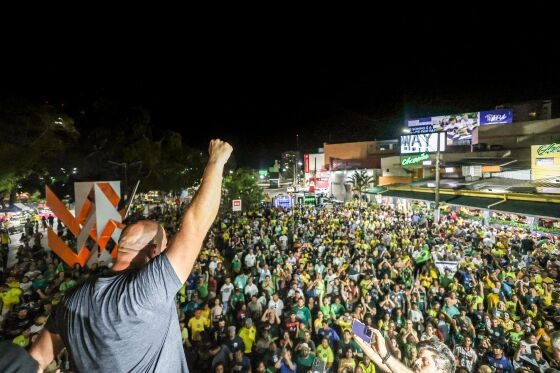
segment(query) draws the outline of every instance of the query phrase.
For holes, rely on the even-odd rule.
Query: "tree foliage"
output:
[[[226,210],[231,208],[233,199],[242,199],[242,210],[246,210],[258,207],[263,198],[263,190],[258,184],[258,175],[255,171],[243,168],[241,168],[234,171],[233,170],[225,177],[223,182],[222,203],[222,208]]]
[[[47,104],[37,104],[22,100],[13,99],[0,102],[0,127],[2,143],[0,150],[0,200],[4,200],[6,194],[10,194],[10,203],[13,203],[16,191],[22,181],[34,174],[45,174],[53,167],[65,162],[67,150],[77,141],[79,134],[74,125],[74,120],[54,107]]]
[[[353,188],[352,189],[357,192],[361,200],[362,195],[369,187],[371,185],[375,182],[375,178],[372,176],[367,174],[366,170],[361,170],[356,172],[350,177],[347,180],[348,183],[352,184]]]

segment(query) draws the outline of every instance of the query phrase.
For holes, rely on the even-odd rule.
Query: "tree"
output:
[[[375,182],[375,178],[367,174],[367,171],[361,170],[354,173],[351,177],[347,179],[347,182],[353,185],[352,189],[358,193],[360,202],[362,201],[362,194],[366,191],[369,186]]]
[[[39,104],[17,99],[13,99],[0,102],[0,125],[2,144],[0,148],[0,197],[2,204],[5,197],[9,194],[9,204],[14,203],[17,190],[21,182],[33,174],[43,174],[53,167],[63,162],[66,157],[66,151],[78,138],[79,134],[74,125],[74,120],[54,107],[46,104]]]
[[[88,180],[122,180],[122,195],[130,194],[137,180],[141,181],[139,191],[155,190],[166,193],[177,193],[184,189],[192,186],[199,181],[204,169],[207,154],[183,145],[181,134],[173,131],[157,131],[148,112],[141,107],[121,108],[103,100],[97,100],[87,115],[81,118],[84,127],[92,128],[82,140],[83,148],[86,149],[82,167],[86,171],[79,175]]]
[[[263,198],[263,190],[258,184],[258,176],[257,172],[247,169],[241,168],[234,171],[231,169],[224,179],[223,183],[222,204],[222,209],[227,209],[231,208],[232,200],[237,199],[242,199],[242,208],[245,210],[258,207]]]

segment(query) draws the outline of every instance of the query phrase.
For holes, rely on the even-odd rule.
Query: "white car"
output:
[[[293,186],[289,186],[288,188],[287,186],[287,192],[289,193],[293,193],[295,192],[295,188]]]

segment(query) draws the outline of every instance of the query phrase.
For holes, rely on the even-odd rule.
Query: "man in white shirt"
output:
[[[291,299],[298,295],[303,298],[304,298],[304,296],[303,291],[299,288],[297,287],[297,283],[293,282],[291,286],[291,288],[288,292],[287,296]]]
[[[215,257],[212,257],[210,262],[208,266],[210,275],[214,276],[214,272],[217,267],[217,261]]]
[[[288,237],[284,234],[279,237],[280,246],[281,250],[285,250],[287,247]]]
[[[255,266],[256,261],[256,257],[254,254],[252,249],[251,249],[244,259],[245,265],[249,269]]]
[[[269,300],[268,307],[270,309],[274,309],[279,318],[281,318],[283,311],[284,307],[284,303],[283,302],[279,297],[277,293],[275,293],[270,301]]]
[[[258,294],[258,288],[253,282],[253,277],[249,277],[248,282],[245,287],[244,292],[244,294],[249,296],[250,297],[251,297]]]
[[[226,281],[224,285],[222,285],[221,289],[220,289],[222,302],[223,304],[224,314],[227,313],[228,309],[229,301],[232,293],[234,289],[234,285],[231,283],[231,279],[229,277],[224,281]]]

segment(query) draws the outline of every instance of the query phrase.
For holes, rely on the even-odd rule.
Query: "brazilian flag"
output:
[[[424,246],[421,253],[415,261],[416,264],[421,264],[431,259],[431,253],[429,249],[428,245],[424,245]]]

